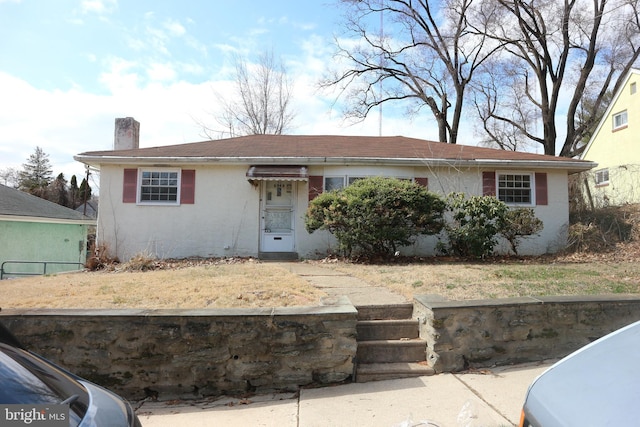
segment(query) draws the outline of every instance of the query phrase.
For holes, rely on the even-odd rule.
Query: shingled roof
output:
[[[65,207],[29,194],[0,184],[0,217],[9,218],[27,217],[53,220],[56,222],[70,222],[91,223],[95,222],[82,214],[71,209]]]
[[[595,166],[594,162],[523,152],[518,152],[465,145],[443,143],[399,136],[389,137],[359,136],[252,135],[241,137],[165,146],[124,150],[95,151],[78,154],[75,159],[84,163],[95,165],[110,163],[155,163],[165,161],[196,163],[225,162],[300,164],[323,164],[360,163],[415,164],[458,164],[465,163],[484,164],[525,163],[531,166],[564,168],[575,171],[587,170]]]

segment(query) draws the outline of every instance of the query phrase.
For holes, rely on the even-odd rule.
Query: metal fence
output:
[[[53,265],[71,265],[78,266],[80,269],[84,267],[84,264],[76,262],[43,261],[4,261],[0,266],[0,280],[4,279],[6,275],[7,276],[24,276],[47,275],[47,267]],[[19,265],[41,265],[42,269],[35,272],[29,272],[19,271],[15,272],[7,271],[5,266],[14,264]]]

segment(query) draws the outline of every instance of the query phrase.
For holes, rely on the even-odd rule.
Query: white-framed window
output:
[[[345,187],[346,185],[350,185],[356,181],[356,180],[364,178],[363,176],[325,176],[324,181],[324,190],[329,191],[341,189]]]
[[[140,169],[138,196],[138,202],[142,204],[173,204],[178,205],[180,200],[180,170],[174,169],[163,169],[151,168],[149,169]]]
[[[632,82],[630,85],[630,94],[635,94],[637,90],[636,82]]]
[[[497,191],[498,199],[510,205],[534,205],[534,190],[533,174],[529,173],[517,173],[497,173]]]
[[[621,128],[626,127],[628,123],[628,119],[627,112],[625,109],[624,111],[617,113],[613,115],[613,130],[615,130]]]
[[[361,179],[368,178],[364,175],[359,175],[333,176],[329,175],[324,177],[324,191],[326,192],[334,190],[338,190],[352,184],[356,181]],[[401,180],[409,180],[412,178],[400,177],[394,177]]]
[[[607,185],[609,182],[609,172],[608,168],[604,168],[606,169],[601,169],[596,171],[595,174],[595,184],[598,185]]]
[[[325,176],[324,179],[324,191],[327,191],[338,190],[345,187],[345,178],[344,176],[334,177],[329,176]]]

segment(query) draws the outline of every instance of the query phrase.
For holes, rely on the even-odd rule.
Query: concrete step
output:
[[[356,327],[358,341],[391,340],[398,339],[411,339],[419,337],[419,325],[418,320],[410,319],[401,319],[399,320],[370,320],[358,321]]]
[[[381,320],[404,319],[411,319],[413,312],[413,303],[398,303],[400,304],[378,305],[364,305],[356,306],[358,313],[358,320]]]
[[[265,261],[289,261],[298,260],[299,256],[297,252],[259,252],[258,259]]]
[[[409,339],[407,340],[384,340],[364,341],[358,342],[357,355],[357,364],[376,363],[414,362],[426,361],[426,341],[421,339]]]
[[[430,367],[426,365],[426,361],[421,363],[378,363],[358,364],[356,372],[356,382],[360,383],[365,382],[404,378],[435,375],[435,371]]]

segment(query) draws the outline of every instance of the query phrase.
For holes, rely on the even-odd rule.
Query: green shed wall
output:
[[[86,259],[86,242],[88,230],[88,225],[7,221],[0,221],[0,265],[6,261],[28,261],[65,262],[84,263]],[[5,275],[9,272],[43,273],[43,265],[22,265],[12,264],[4,266]],[[75,265],[62,265],[48,264],[47,269],[47,274],[80,269],[82,267]]]

